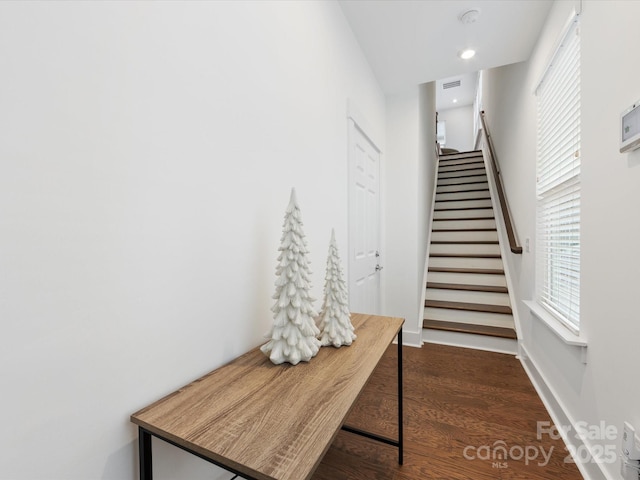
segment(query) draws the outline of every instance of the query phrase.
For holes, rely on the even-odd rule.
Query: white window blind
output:
[[[580,52],[579,17],[575,16],[543,77],[536,91],[538,124],[537,145],[537,259],[536,289],[538,302],[572,330],[578,334],[580,318],[580,140]]]

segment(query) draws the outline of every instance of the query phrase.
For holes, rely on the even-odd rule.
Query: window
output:
[[[580,54],[579,16],[574,16],[536,91],[537,99],[537,248],[536,283],[537,301],[576,334],[579,330],[580,314],[580,165]]]

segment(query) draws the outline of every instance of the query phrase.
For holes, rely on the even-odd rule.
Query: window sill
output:
[[[558,337],[566,344],[572,346],[581,348],[582,352],[582,362],[586,364],[586,358],[587,340],[584,338],[572,332],[558,320],[535,301],[525,300],[523,302],[529,309],[535,318],[539,320],[544,324]]]

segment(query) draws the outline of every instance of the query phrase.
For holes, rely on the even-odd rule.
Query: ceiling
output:
[[[422,83],[527,60],[539,35],[553,0],[346,0],[338,1],[384,92],[388,94],[401,93]],[[479,14],[475,23],[465,24],[458,19],[461,14],[472,9],[478,10]],[[478,54],[471,60],[461,60],[457,53],[466,48],[474,48]]]
[[[436,110],[438,111],[465,106],[472,105],[475,99],[478,76],[478,72],[473,72],[442,79],[436,81]]]

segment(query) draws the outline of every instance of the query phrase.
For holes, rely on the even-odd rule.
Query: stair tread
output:
[[[455,273],[487,274],[492,275],[504,275],[504,270],[500,269],[469,268],[447,267],[429,267],[427,271],[432,272]]]
[[[448,187],[466,187],[481,184],[487,183],[487,180],[473,180],[469,182],[451,183],[442,183],[438,182],[436,186],[437,190]],[[461,189],[458,191],[464,192],[468,190]],[[451,191],[447,192],[438,192],[441,193],[451,193]],[[448,179],[441,179],[444,180],[450,180]],[[454,190],[455,192],[459,190]]]
[[[466,178],[479,176],[486,175],[486,173],[484,173],[478,172],[480,173],[465,174],[449,176],[443,176],[439,173],[438,178],[440,180],[448,180],[462,178]],[[445,174],[450,173],[448,172],[442,172],[440,173]],[[451,172],[454,173],[456,172]]]
[[[478,228],[456,229],[438,229],[434,228],[433,227],[432,232],[482,232],[497,231],[497,229],[495,228]]]
[[[459,284],[449,283],[431,282],[427,282],[427,288],[469,291],[489,292],[494,293],[508,293],[507,287],[500,286],[484,285]]]
[[[471,158],[480,157],[484,156],[481,150],[473,150],[475,151],[459,152],[447,154],[439,154],[439,161],[447,161]],[[458,158],[452,158],[456,156]]]
[[[493,216],[486,216],[482,217],[462,217],[440,218],[434,218],[433,221],[452,221],[473,220],[493,220],[496,218]]]
[[[486,197],[482,197],[466,198],[454,199],[436,200],[435,203],[453,202],[470,201],[485,200],[489,200],[492,198],[489,196],[484,196]]]
[[[501,258],[501,254],[493,254],[471,253],[431,253],[429,257],[447,258],[445,257],[460,258]]]
[[[465,182],[452,184],[448,184],[440,185],[439,183],[436,185],[442,187],[447,186],[451,186],[470,185],[477,184],[486,183],[489,181],[487,180],[475,180],[473,181]]]
[[[451,211],[470,210],[490,210],[494,211],[492,206],[488,206],[486,207],[467,207],[447,208],[434,208],[434,211]]]
[[[465,168],[453,168],[449,170],[439,170],[439,173],[449,173],[462,171],[469,170],[485,168],[483,161],[477,161],[473,162],[469,162],[461,164],[449,165],[441,165],[441,167],[447,167],[445,168],[456,167],[467,167]]]
[[[453,240],[445,241],[439,240],[431,241],[431,244],[436,244],[440,245],[447,244],[454,244],[473,245],[477,244],[486,245],[495,245],[500,243],[496,240]]]
[[[440,308],[460,310],[482,312],[500,314],[506,314],[510,315],[513,313],[511,307],[502,305],[496,305],[449,301],[441,300],[425,300],[425,307],[436,308]]]
[[[423,324],[423,328],[448,331],[474,334],[499,337],[511,339],[518,339],[514,329],[501,327],[497,327],[481,325],[467,324],[455,322],[449,322],[436,320],[424,319]]]
[[[458,190],[443,192],[438,192],[436,189],[436,194],[442,195],[447,194],[467,193],[472,192],[480,192],[489,191],[489,188],[480,188],[478,189]],[[476,182],[479,183],[486,183],[484,182]],[[453,185],[449,185],[447,186],[451,186]]]

